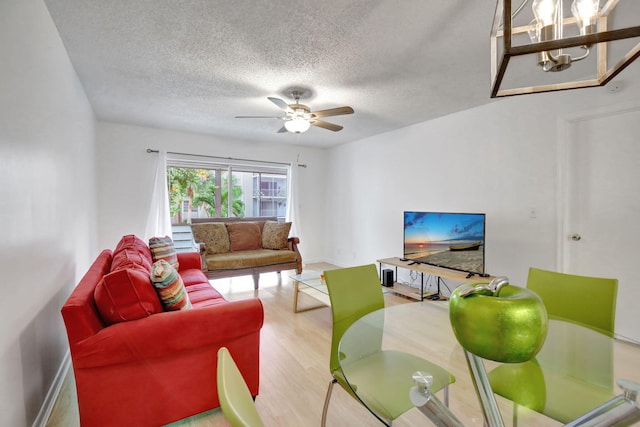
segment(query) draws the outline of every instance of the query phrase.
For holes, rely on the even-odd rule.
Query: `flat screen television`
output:
[[[476,274],[484,274],[485,268],[485,213],[418,212],[414,211],[404,211],[404,258],[414,262],[428,264]]]

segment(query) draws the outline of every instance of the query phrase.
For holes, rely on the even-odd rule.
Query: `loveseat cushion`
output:
[[[163,308],[157,295],[149,279],[148,273],[138,268],[132,269],[120,269],[106,274],[97,285],[94,291],[94,301],[104,323],[108,325],[121,322],[135,320],[157,313],[163,312]]]
[[[200,224],[194,224],[191,226],[193,235],[196,242],[200,242],[205,244],[205,255],[210,255],[220,253],[225,253],[230,251],[230,245],[229,236],[226,225],[223,223],[204,223]]]
[[[208,270],[229,270],[263,266],[294,262],[298,259],[295,251],[284,250],[258,249],[238,252],[231,252],[223,254],[217,254],[209,256],[205,256],[205,260]]]
[[[226,225],[229,236],[230,246],[232,252],[251,250],[261,249],[262,245],[261,230],[258,224],[253,222],[239,222],[235,223],[227,223]]]
[[[122,269],[141,268],[148,273],[150,270],[153,263],[150,251],[146,243],[134,235],[125,235],[120,240],[113,252],[113,257],[111,265],[111,271]]]
[[[267,249],[288,249],[288,238],[292,222],[287,222],[283,223],[272,221],[267,221],[264,225],[262,231],[262,248]]]
[[[175,268],[168,262],[163,259],[154,263],[151,270],[151,281],[157,292],[162,304],[166,311],[173,311],[190,309],[192,307],[182,279]]]
[[[177,253],[172,238],[168,236],[162,237],[153,237],[149,239],[149,247],[151,254],[153,263],[163,259],[177,269],[179,268],[179,262],[178,264]]]

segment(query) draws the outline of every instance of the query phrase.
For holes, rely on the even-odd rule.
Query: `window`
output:
[[[252,216],[274,216],[284,218],[286,213],[287,195],[287,181],[286,176],[262,173],[254,173],[252,177],[252,185],[254,190],[253,203],[253,211]]]
[[[167,174],[172,224],[191,223],[193,219],[206,218],[247,217],[276,217],[280,220],[284,220],[286,213],[288,189],[288,165],[249,161],[222,162],[194,156],[177,156],[167,159]]]

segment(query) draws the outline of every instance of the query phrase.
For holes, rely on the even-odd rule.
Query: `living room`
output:
[[[1,260],[6,277],[0,286],[6,298],[0,341],[0,424],[14,426],[41,425],[41,408],[47,400],[69,347],[59,308],[102,248],[112,248],[124,233],[144,234],[156,161],[146,148],[303,164],[308,167],[298,169],[298,231],[304,263],[327,262],[341,267],[369,263],[379,258],[402,255],[402,213],[405,209],[487,213],[487,272],[507,276],[515,283],[524,283],[530,266],[559,270],[565,225],[561,220],[565,208],[563,148],[581,131],[575,127],[601,124],[612,133],[606,144],[640,133],[640,63],[634,63],[622,73],[623,90],[613,93],[605,87],[504,99],[397,130],[325,149],[287,143],[265,143],[97,120],[44,2],[11,0],[0,4],[1,93],[0,162],[3,171]],[[632,285],[619,289],[620,326],[629,329],[640,295]],[[633,225],[626,213],[638,213],[633,192],[626,205],[616,207],[619,214],[611,221]],[[600,276],[618,276],[603,264]],[[626,168],[636,183],[638,168]],[[636,151],[626,154],[629,159],[638,159]]]

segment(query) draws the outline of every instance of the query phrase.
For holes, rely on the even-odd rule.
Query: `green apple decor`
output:
[[[535,356],[542,346],[546,337],[548,322],[547,312],[540,298],[533,292],[527,289],[509,285],[507,277],[497,277],[488,284],[484,283],[463,284],[453,291],[450,301],[450,320],[455,335],[460,344],[468,351],[482,358],[505,363],[518,363],[526,361]]]

